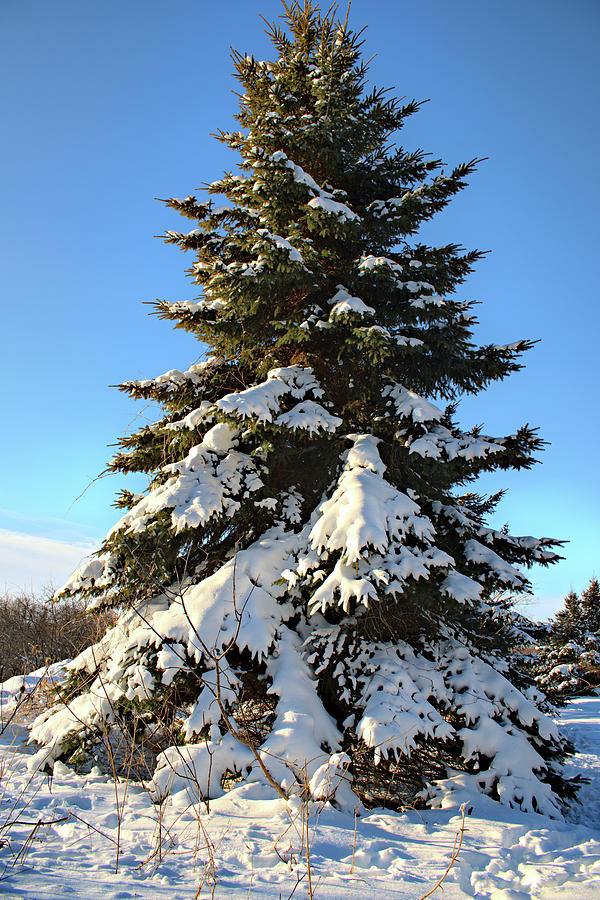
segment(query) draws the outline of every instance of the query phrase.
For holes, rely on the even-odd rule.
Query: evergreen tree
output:
[[[572,589],[565,598],[563,609],[556,614],[553,624],[553,635],[556,643],[563,644],[567,641],[572,640],[584,641],[588,638],[596,636],[600,638],[600,585],[597,579],[593,578],[579,597]]]
[[[551,624],[549,642],[539,646],[531,670],[537,684],[553,701],[577,694],[586,693],[600,684],[600,585],[597,579],[591,579],[587,588],[579,595],[572,590],[565,597],[563,609],[558,612]]]
[[[563,609],[556,614],[553,624],[553,636],[555,640],[562,644],[576,637],[582,613],[580,598],[572,589],[565,597]]]
[[[600,639],[600,582],[595,578],[590,580],[588,587],[581,593],[581,617],[582,625],[586,633],[591,635],[595,635]]]
[[[183,784],[193,769],[201,795],[216,796],[235,777],[267,781],[281,794],[326,797],[353,808],[357,799],[399,805],[423,787],[422,797],[438,804],[457,787],[478,789],[510,805],[556,814],[572,788],[560,775],[564,747],[553,725],[510,680],[493,630],[494,596],[529,590],[520,566],[555,562],[554,540],[512,536],[484,524],[500,495],[485,497],[467,489],[482,471],[529,468],[542,442],[529,425],[504,438],[461,429],[455,419],[455,401],[517,371],[530,341],[477,347],[472,341],[473,307],[455,294],[481,254],[453,244],[432,248],[414,239],[419,228],[464,188],[477,159],[446,172],[440,160],[393,143],[419,102],[399,103],[382,90],[367,90],[360,35],[307,1],[285,6],[284,26],[268,25],[275,61],[233,54],[241,94],[237,132],[220,132],[217,138],[240,155],[240,167],[209,186],[206,200],[191,196],[166,202],[195,225],[189,232],[168,232],[165,239],[196,256],[189,273],[202,292],[196,301],[157,302],[155,312],[196,336],[210,351],[205,361],[146,380],[121,385],[129,395],[161,404],[162,418],[123,440],[111,467],[116,471],[149,473],[148,491],[120,496],[123,516],[107,536],[100,553],[75,574],[64,590],[121,611],[105,638],[74,660],[62,701],[36,721],[32,737],[41,744],[35,765],[92,754],[99,731],[117,723],[141,740],[160,722],[171,743],[157,759],[156,790]]]

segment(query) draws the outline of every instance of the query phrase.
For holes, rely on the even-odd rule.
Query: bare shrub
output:
[[[26,592],[0,595],[0,680],[33,671],[47,664],[73,657],[102,636],[110,623],[107,613],[87,610],[81,600],[67,599],[53,601],[53,589],[47,589],[38,595]]]

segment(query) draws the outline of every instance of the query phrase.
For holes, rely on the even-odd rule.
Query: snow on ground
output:
[[[377,808],[358,818],[313,803],[306,810],[275,797],[259,784],[241,786],[211,804],[210,810],[191,804],[184,791],[157,807],[141,784],[115,784],[97,770],[80,777],[59,763],[52,778],[28,774],[27,762],[33,751],[27,745],[25,703],[0,736],[0,896],[25,900],[186,900],[211,896],[236,900],[314,896],[318,900],[397,898],[419,900],[436,885],[450,862],[463,818],[457,809],[396,814]],[[472,811],[464,820],[464,839],[456,863],[442,885],[445,900],[468,897],[508,900],[558,897],[570,900],[600,897],[600,695],[571,701],[561,714],[560,725],[580,751],[570,764],[571,774],[581,772],[592,781],[582,789],[582,806],[570,822],[556,822],[539,815],[517,813],[485,798],[469,798]],[[23,679],[12,679],[1,688],[2,720],[6,725],[18,699]],[[37,679],[29,676],[24,688],[30,690]],[[310,868],[306,858],[306,833],[309,837]]]

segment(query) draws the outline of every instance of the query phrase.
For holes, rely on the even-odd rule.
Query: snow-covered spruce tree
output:
[[[553,636],[555,643],[560,644],[573,638],[581,640],[596,637],[600,638],[600,582],[594,577],[579,597],[573,590],[565,598],[563,609],[556,614],[553,624]]]
[[[419,103],[400,104],[381,90],[366,91],[359,35],[308,2],[286,5],[285,28],[269,26],[274,62],[233,55],[242,90],[237,132],[219,134],[220,141],[239,154],[241,168],[209,186],[207,194],[226,198],[225,206],[191,197],[166,201],[195,225],[188,233],[168,232],[165,240],[195,254],[190,274],[202,293],[195,301],[157,303],[158,314],[195,335],[210,352],[204,361],[153,379],[126,383],[122,390],[162,405],[161,420],[124,439],[112,469],[149,473],[145,495],[122,494],[123,516],[106,538],[99,554],[73,576],[65,589],[122,611],[106,638],[76,658],[64,699],[35,722],[32,738],[41,744],[34,766],[91,752],[99,729],[128,722],[137,739],[168,718],[173,745],[158,757],[156,790],[179,789],[193,774],[203,797],[217,796],[235,777],[270,782],[281,794],[330,798],[343,807],[366,801],[398,806],[423,788],[422,798],[441,804],[455,788],[479,790],[508,804],[555,815],[573,788],[561,778],[562,743],[553,725],[510,680],[493,635],[491,599],[499,590],[527,591],[529,582],[513,564],[552,563],[554,541],[512,536],[484,524],[496,500],[465,491],[482,471],[529,467],[541,442],[529,426],[503,438],[461,429],[454,419],[454,401],[516,371],[529,342],[478,347],[471,342],[472,308],[454,293],[481,254],[452,245],[432,248],[410,238],[462,189],[477,160],[445,173],[440,161],[390,143]]]
[[[556,615],[551,624],[550,641],[538,646],[535,660],[531,670],[539,687],[553,700],[588,692],[600,684],[600,583],[594,578],[580,595],[571,590],[565,598],[563,607]]]

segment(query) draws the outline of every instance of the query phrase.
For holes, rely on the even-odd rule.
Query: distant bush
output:
[[[13,595],[6,593],[0,597],[0,681],[35,670],[46,664],[73,657],[103,635],[109,623],[105,614],[87,610],[81,601],[71,599],[52,601],[52,590],[48,590],[39,595],[23,592]]]
[[[561,646],[560,644],[544,645],[537,648],[537,656],[533,669],[536,684],[548,696],[553,699],[587,693],[600,687],[600,641],[598,636],[587,634],[582,643],[572,640]]]

